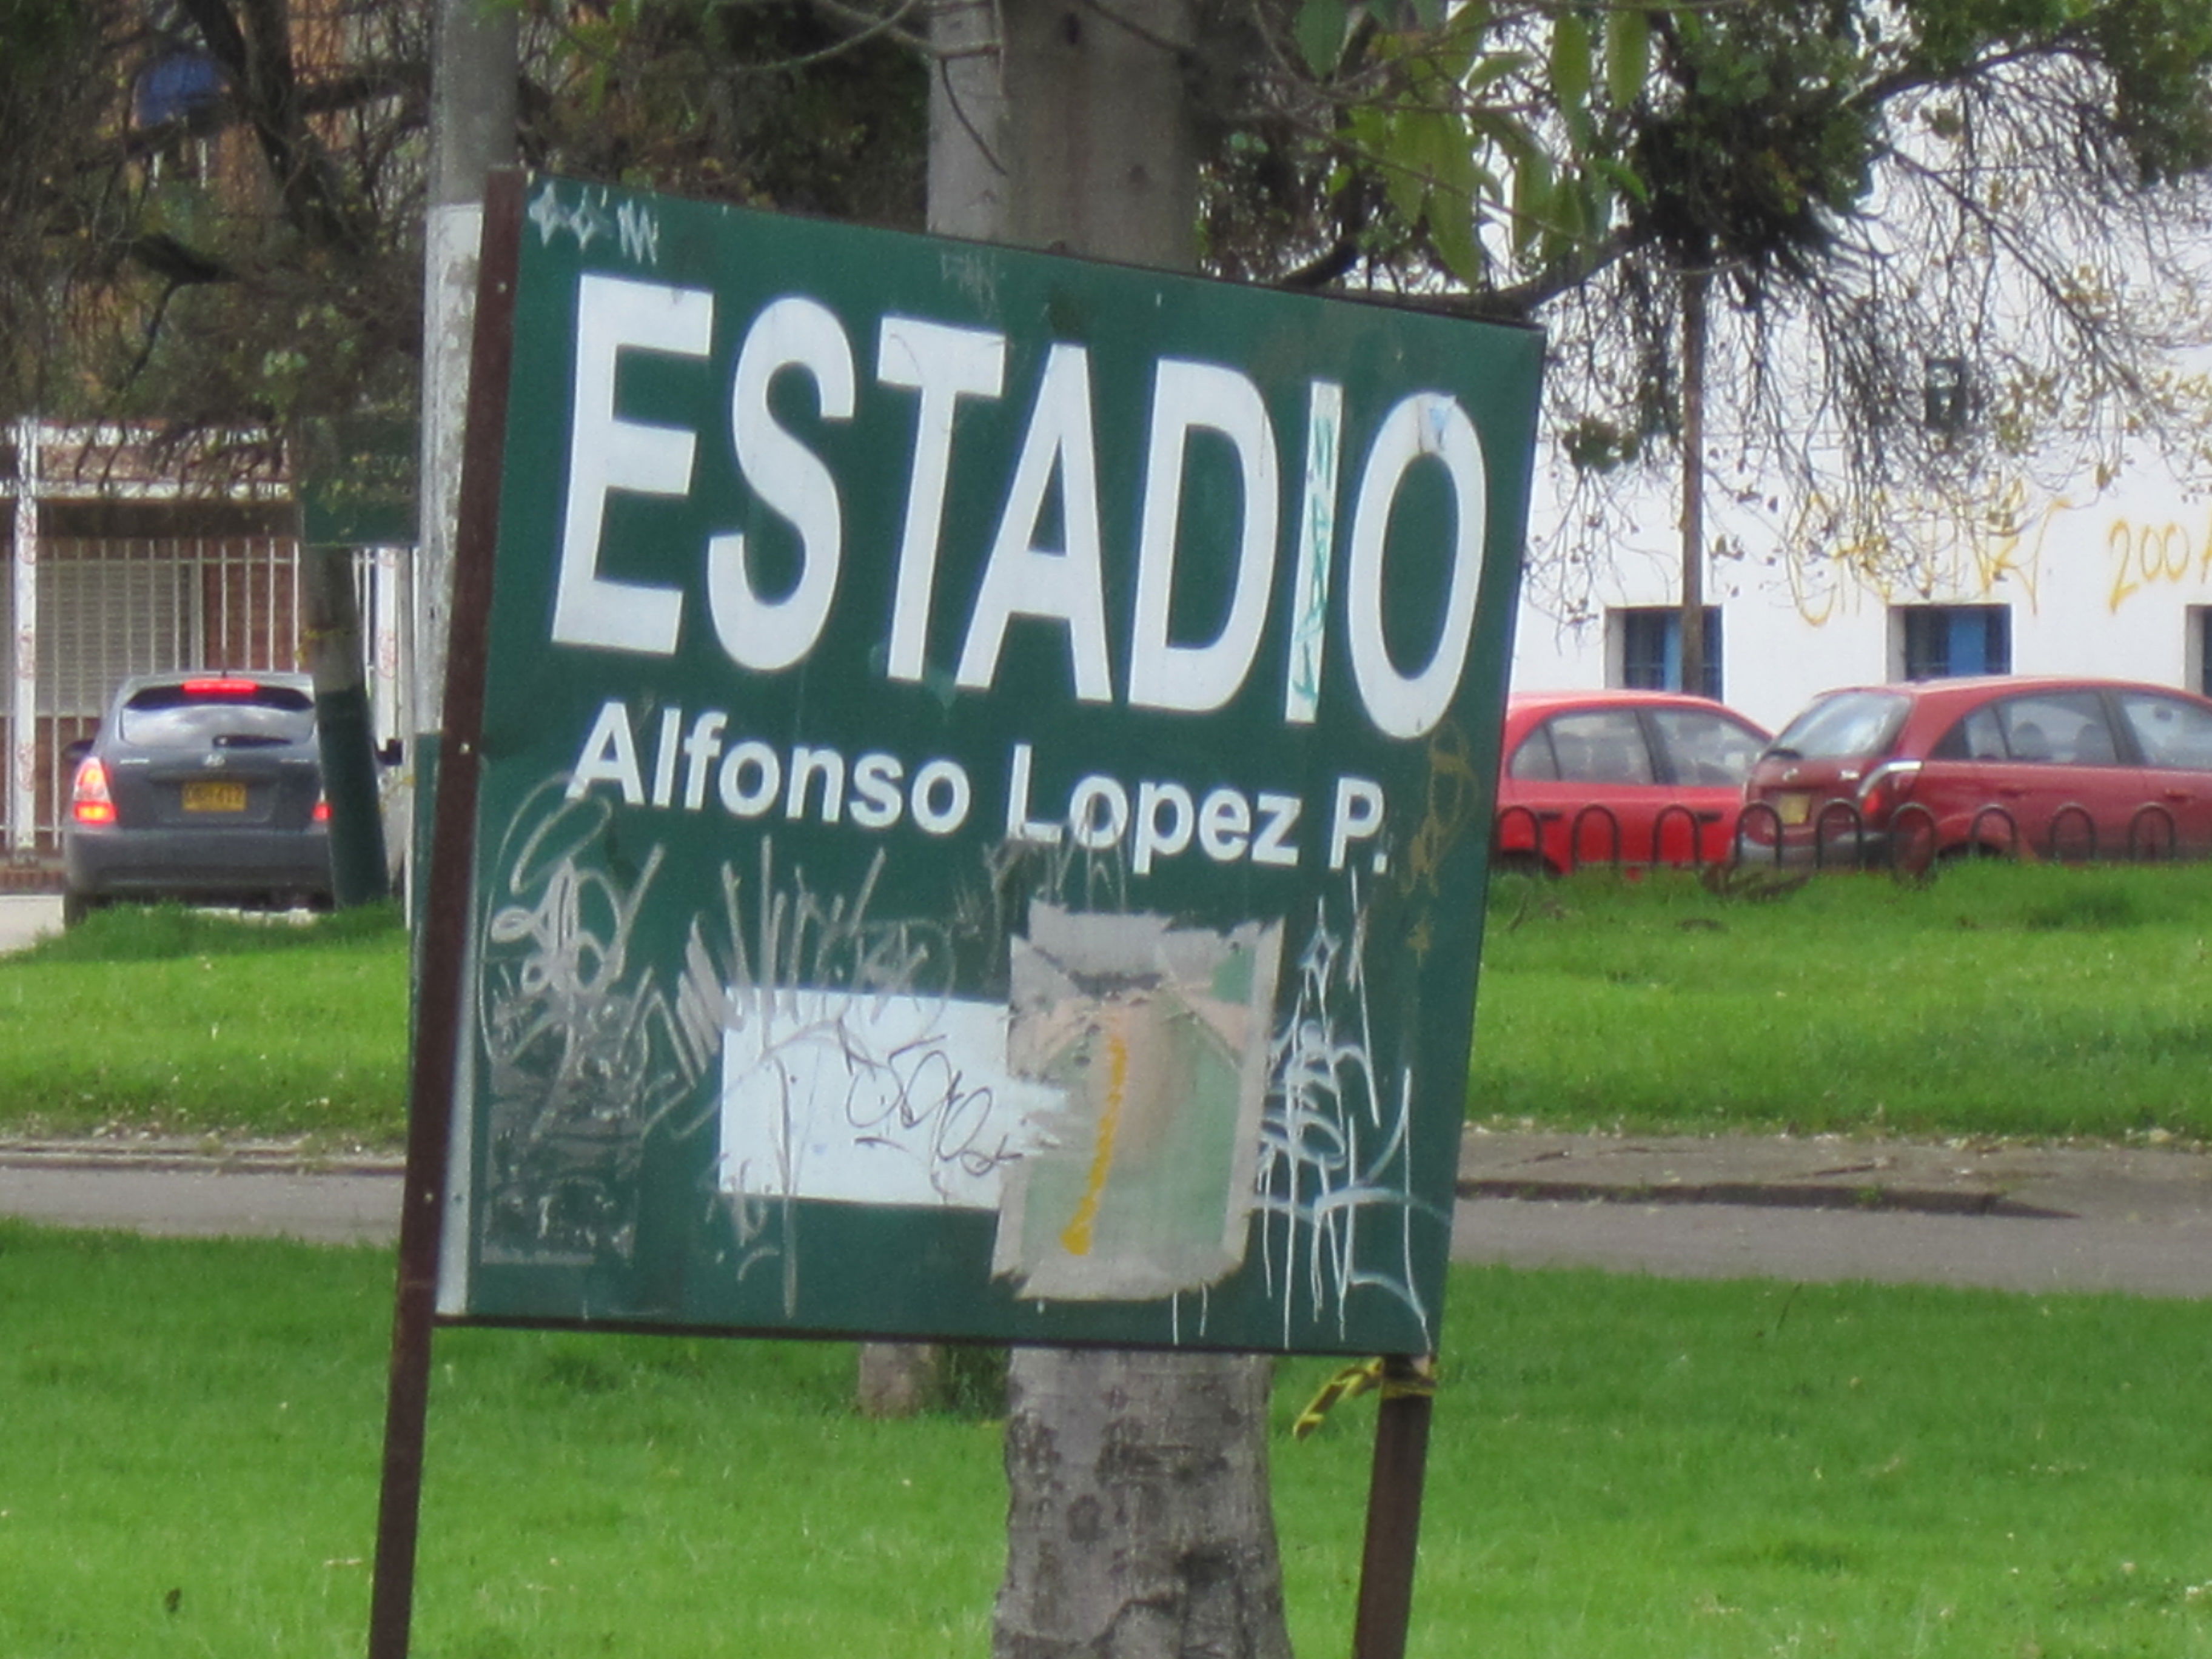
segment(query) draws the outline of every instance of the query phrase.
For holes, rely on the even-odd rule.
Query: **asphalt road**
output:
[[[1775,1179],[1742,1186],[1736,1201],[1712,1202],[1625,1182],[1603,1196],[1585,1179],[1554,1186],[1565,1197],[1466,1196],[1458,1206],[1453,1245],[1457,1261],[1682,1277],[1936,1284],[2025,1291],[2115,1291],[2155,1297],[2212,1298],[2212,1211],[2199,1180],[2207,1160],[2178,1157],[2162,1182],[2081,1175],[2068,1207],[2008,1200],[1975,1209],[1923,1188],[1897,1191],[1881,1203],[1826,1206]],[[0,1212],[60,1226],[125,1229],[161,1235],[272,1234],[319,1243],[386,1244],[394,1237],[401,1182],[395,1169],[364,1160],[344,1170],[298,1167],[281,1149],[240,1149],[226,1163],[180,1146],[0,1146]],[[1735,1163],[1771,1162],[1770,1145],[1747,1142]],[[1701,1143],[1707,1158],[1725,1165],[1732,1155],[1726,1143]]]
[[[1993,1143],[1928,1143],[1771,1136],[1716,1139],[1475,1133],[1463,1141],[1454,1249],[1458,1259],[1537,1267],[1580,1266],[1675,1277],[1765,1277],[1800,1282],[1849,1279],[1970,1285],[2016,1291],[2112,1291],[2165,1297],[2212,1297],[2212,1155],[2171,1146],[2049,1147]]]
[[[0,1214],[58,1226],[124,1231],[171,1237],[271,1236],[330,1244],[386,1244],[396,1240],[401,1182],[397,1174],[331,1173],[299,1170],[227,1170],[210,1162],[194,1166],[153,1159],[139,1162],[124,1159],[96,1168],[32,1158],[0,1143]]]

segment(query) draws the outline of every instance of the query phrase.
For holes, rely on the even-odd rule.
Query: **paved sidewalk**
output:
[[[2169,1148],[2042,1148],[1781,1137],[1634,1137],[1469,1132],[1462,1144],[1458,1255],[1463,1259],[1588,1265],[1648,1272],[1923,1278],[2027,1288],[2112,1288],[2212,1296],[2212,1153]],[[0,1213],[67,1224],[180,1233],[265,1231],[318,1239],[387,1239],[397,1226],[401,1166],[397,1157],[295,1143],[221,1143],[118,1135],[86,1140],[0,1139]]]
[[[1453,1239],[1455,1260],[1528,1267],[1580,1267],[1667,1277],[1927,1284],[2030,1292],[2106,1292],[2212,1300],[2212,1155],[2173,1148],[2040,1148],[1773,1137],[1682,1138],[1474,1133],[1466,1138]]]
[[[295,1144],[216,1146],[207,1142],[119,1137],[82,1141],[0,1140],[0,1214],[52,1225],[133,1231],[167,1237],[276,1236],[321,1243],[388,1244],[396,1237],[401,1197],[401,1160],[377,1154],[331,1154]]]
[[[0,952],[23,948],[43,934],[61,931],[61,901],[58,895],[49,893],[26,894],[0,889]]]
[[[331,1147],[312,1141],[224,1141],[208,1139],[120,1133],[80,1139],[0,1138],[0,1170],[65,1172],[110,1172],[129,1170],[148,1174],[176,1173],[227,1175],[401,1176],[405,1160],[397,1152]]]

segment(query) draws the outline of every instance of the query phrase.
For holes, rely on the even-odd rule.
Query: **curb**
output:
[[[1680,1137],[1494,1132],[1474,1127],[1462,1139],[1456,1190],[1462,1200],[1712,1205],[2053,1219],[2121,1218],[2212,1213],[2212,1155],[2197,1149],[2144,1146],[2053,1147],[1958,1141],[1935,1143],[1790,1136]]]
[[[1523,1176],[1460,1178],[1455,1188],[1461,1200],[1516,1200],[1521,1201],[1735,1206],[1760,1207],[1955,1215],[1981,1215],[2052,1219],[2073,1218],[2077,1212],[2031,1203],[2005,1194],[1880,1183],[1855,1188],[1780,1181],[1723,1181],[1651,1183],[1626,1181],[1548,1180]]]
[[[0,1139],[0,1169],[307,1176],[399,1176],[405,1171],[404,1157],[357,1149],[329,1149],[305,1142],[225,1142],[161,1138],[127,1140],[95,1138],[82,1139]]]

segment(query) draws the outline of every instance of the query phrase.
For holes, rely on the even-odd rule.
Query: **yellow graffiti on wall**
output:
[[[1985,504],[1968,511],[1927,499],[1878,497],[1871,514],[1851,515],[1820,495],[1808,499],[1793,523],[1787,544],[1802,547],[1830,543],[1826,559],[1799,557],[1784,560],[1794,605],[1805,622],[1820,628],[1841,612],[1936,594],[1965,599],[1986,599],[2007,584],[2007,596],[2022,599],[2032,611],[2039,603],[2045,545],[2052,520],[2075,506],[2068,498],[2053,498],[2033,508],[2026,481],[2014,478],[1994,491]],[[1839,533],[1854,518],[1863,526],[1870,517],[1878,527]]]
[[[2106,538],[2107,568],[2112,579],[2107,598],[2108,610],[2116,614],[2126,601],[2148,586],[2212,581],[2212,519],[2209,519],[2201,537],[2179,521],[2138,525],[2121,518],[2111,525]]]

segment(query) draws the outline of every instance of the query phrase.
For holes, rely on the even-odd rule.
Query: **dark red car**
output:
[[[2099,678],[1978,677],[1848,689],[1824,694],[1791,721],[1758,763],[1746,790],[1745,855],[1772,850],[1778,830],[1785,860],[1863,862],[1917,866],[1932,860],[1978,853],[2061,859],[2203,856],[2212,853],[2212,700],[2168,687]]]
[[[1641,690],[1513,693],[1507,702],[1493,846],[1499,867],[1564,872],[1589,864],[1715,864],[1729,858],[1745,777],[1770,737],[1764,729],[1716,702],[1692,696]]]

